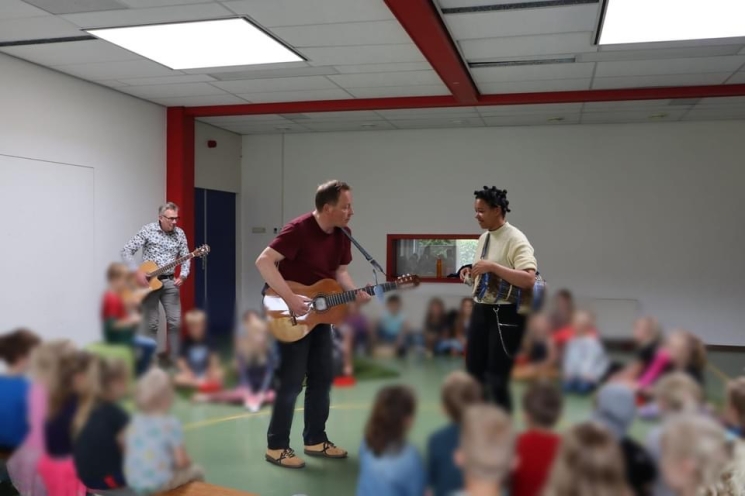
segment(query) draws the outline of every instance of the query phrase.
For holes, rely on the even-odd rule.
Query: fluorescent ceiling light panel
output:
[[[724,38],[745,36],[745,0],[608,0],[599,41],[600,45],[673,41]]]
[[[278,63],[303,61],[303,58],[254,25],[242,18],[229,19],[98,29],[85,30],[95,36],[175,70]]]

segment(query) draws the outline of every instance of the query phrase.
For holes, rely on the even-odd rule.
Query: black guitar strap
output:
[[[346,229],[341,229],[342,231],[351,241],[358,249],[372,266],[374,270],[380,271],[384,275],[386,275],[385,272],[375,259],[366,251]]]

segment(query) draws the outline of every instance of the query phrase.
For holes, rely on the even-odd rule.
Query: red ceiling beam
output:
[[[496,95],[482,95],[476,104],[466,104],[458,101],[451,96],[413,97],[291,102],[214,106],[188,107],[184,109],[186,115],[194,117],[252,115],[267,114],[282,114],[347,111],[434,108],[468,106],[484,106],[595,102],[720,97],[745,96],[745,84],[730,85],[673,87],[574,91],[558,92],[502,94]]]
[[[478,102],[479,93],[463,61],[432,0],[385,0],[386,4],[413,41],[459,103],[466,105],[474,105]]]

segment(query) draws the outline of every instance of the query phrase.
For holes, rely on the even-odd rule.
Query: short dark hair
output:
[[[11,366],[15,365],[18,361],[29,356],[33,348],[41,343],[41,339],[33,332],[24,328],[19,328],[0,337],[0,359],[4,361]]]
[[[535,381],[529,388],[523,396],[523,407],[525,411],[535,423],[542,427],[549,428],[554,426],[558,419],[561,413],[563,402],[561,394],[555,386],[545,381]]]
[[[370,417],[366,425],[364,439],[369,448],[376,456],[381,456],[388,448],[402,448],[405,440],[405,419],[414,416],[416,409],[416,397],[414,391],[409,386],[401,385],[393,385],[382,388],[377,394]]]
[[[336,205],[337,202],[342,191],[347,191],[351,190],[351,186],[344,182],[336,180],[331,180],[319,186],[316,193],[315,202],[316,209],[320,212],[326,204]]]
[[[503,215],[511,211],[509,207],[509,202],[507,199],[507,190],[500,190],[494,186],[490,187],[484,186],[482,190],[478,190],[474,191],[475,198],[480,199],[488,204],[491,208],[501,208]]]

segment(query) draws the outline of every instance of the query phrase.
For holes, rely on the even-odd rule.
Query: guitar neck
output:
[[[365,287],[349,291],[328,295],[326,298],[328,307],[331,307],[349,303],[355,301],[357,292],[361,290],[374,297],[375,292],[375,287]],[[383,292],[391,291],[397,289],[398,285],[396,282],[386,282],[386,283],[379,285]]]
[[[152,272],[147,275],[150,277],[156,277],[173,268],[194,257],[195,256],[191,253],[159,268]]]

